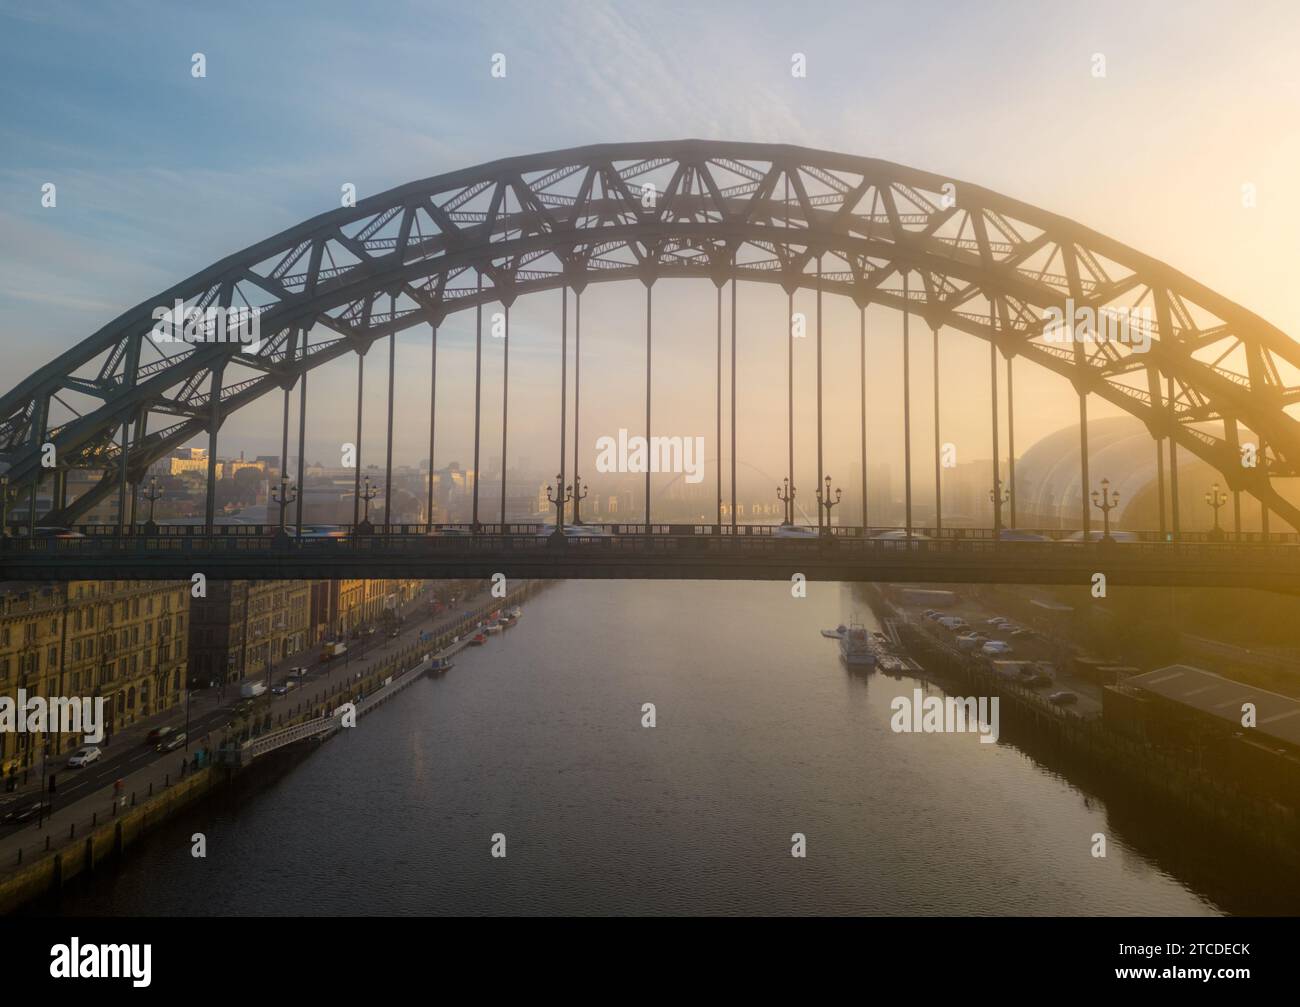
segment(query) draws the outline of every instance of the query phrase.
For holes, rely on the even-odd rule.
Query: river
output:
[[[694,913],[1027,914],[1204,914],[1277,909],[1251,887],[1265,881],[1216,876],[1216,851],[1193,851],[1189,880],[1174,873],[1187,863],[1188,830],[1122,813],[1006,742],[983,745],[976,734],[897,734],[890,729],[891,699],[938,686],[846,669],[818,630],[856,617],[873,627],[870,610],[850,586],[810,584],[804,600],[779,583],[572,582],[553,585],[528,602],[519,625],[460,655],[450,674],[419,683],[271,779],[240,803],[218,800],[190,810],[129,852],[122,865],[68,891],[50,911],[78,914],[383,914]],[[193,832],[206,835],[207,858],[191,857]],[[1091,856],[1094,833],[1107,836],[1107,856]],[[806,857],[790,856],[794,833],[806,836]],[[490,855],[494,834],[505,835],[505,858]],[[644,703],[655,704],[655,727],[642,727]]]

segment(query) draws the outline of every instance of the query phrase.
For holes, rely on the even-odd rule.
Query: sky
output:
[[[603,3],[587,0],[534,3],[28,3],[3,0],[0,14],[0,384],[6,389],[125,310],[222,257],[338,204],[340,185],[351,181],[360,195],[506,156],[601,142],[692,137],[783,142],[883,158],[972,182],[1074,219],[1170,264],[1291,333],[1300,334],[1300,304],[1291,277],[1300,252],[1300,203],[1297,199],[1300,9],[1294,2],[890,3]],[[678,281],[656,287],[656,412],[680,434],[712,433],[712,289]],[[595,434],[638,424],[644,382],[637,353],[644,292],[623,283],[594,288],[584,299],[585,428]],[[516,305],[511,350],[512,466],[558,452],[557,296]],[[455,315],[440,332],[440,464],[469,458],[473,316]],[[985,405],[963,390],[987,364],[983,346],[953,332],[940,373],[947,439],[959,438],[964,461],[989,454]],[[348,359],[313,375],[308,458],[327,462],[352,435],[355,362]],[[898,457],[898,320],[873,317],[870,385],[873,458]],[[762,467],[781,469],[773,438],[784,433],[783,371],[758,350],[753,367],[771,387],[746,386],[740,405],[742,453]],[[428,331],[400,336],[398,462],[427,457]],[[1017,373],[1018,448],[1077,418],[1060,380]],[[832,465],[856,457],[856,379],[850,367],[833,365],[828,388]],[[278,452],[279,396],[268,396],[223,427],[222,451]],[[784,296],[743,286],[740,315],[748,339],[783,348]],[[381,458],[385,347],[368,355],[365,462]],[[827,307],[832,361],[856,360],[856,312],[841,304]],[[928,332],[914,350],[917,416],[928,417]],[[499,410],[499,360],[488,353],[486,412]],[[809,458],[811,417],[803,408],[796,419],[801,460]],[[811,389],[811,358],[796,359],[796,382]],[[807,56],[807,78],[790,76],[791,53]],[[41,185],[57,184],[57,207],[41,207]],[[506,54],[507,77],[491,77],[492,55]],[[207,77],[191,77],[191,55],[206,56]],[[1106,77],[1092,75],[1094,53],[1106,55]],[[1242,185],[1256,189],[1256,206],[1242,206]],[[922,425],[914,443],[923,451],[932,434]]]

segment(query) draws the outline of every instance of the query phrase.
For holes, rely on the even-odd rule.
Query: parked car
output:
[[[74,752],[69,759],[67,764],[68,768],[83,768],[96,761],[102,756],[102,750],[96,746],[83,746]]]
[[[981,646],[981,652],[988,656],[1000,656],[1012,652],[1012,646],[1003,640],[988,640]]]
[[[978,633],[969,633],[960,635],[956,638],[956,642],[959,648],[963,650],[973,650],[985,643],[988,638]]]
[[[1067,691],[1059,691],[1053,693],[1048,696],[1049,701],[1054,704],[1063,706],[1077,703],[1078,697],[1075,693]]]

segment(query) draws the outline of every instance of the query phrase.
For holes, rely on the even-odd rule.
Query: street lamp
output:
[[[364,505],[363,521],[356,527],[356,531],[363,534],[372,534],[373,528],[368,517],[370,501],[378,495],[380,489],[371,486],[370,478],[367,474],[364,480],[364,488],[360,495]]]
[[[825,478],[825,493],[820,487],[816,494],[821,507],[825,508],[826,514],[824,534],[829,535],[831,522],[831,509],[841,502],[842,489],[835,489],[835,499],[831,501],[832,479],[828,474]]]
[[[574,504],[574,524],[579,526],[582,522],[579,517],[579,503],[589,495],[587,491],[588,487],[580,483],[580,479],[575,475],[575,479],[572,485],[572,500]]]
[[[548,502],[556,508],[557,516],[555,530],[550,538],[553,543],[564,542],[563,524],[564,506],[573,499],[573,486],[563,486],[561,474],[556,474],[555,493],[552,492],[552,487],[546,485],[546,494]]]
[[[997,539],[1002,528],[1002,507],[1009,502],[1010,496],[1009,489],[1002,489],[1003,484],[1001,478],[994,478],[993,487],[988,494],[994,508],[994,534]]]
[[[1216,481],[1205,495],[1205,502],[1213,509],[1214,523],[1211,534],[1213,538],[1218,539],[1223,538],[1223,532],[1219,520],[1219,510],[1228,502],[1228,495],[1220,491],[1220,486]]]
[[[147,490],[142,493],[143,497],[149,502],[148,518],[145,524],[145,534],[157,534],[157,525],[155,521],[155,504],[162,497],[163,493],[158,487],[157,478],[151,475]]]
[[[279,529],[276,534],[276,544],[285,544],[289,539],[289,534],[285,529],[285,509],[298,498],[298,488],[289,482],[289,477],[281,476],[276,490],[270,491],[270,498],[279,505]]]
[[[1103,541],[1112,541],[1110,534],[1109,512],[1117,506],[1119,495],[1118,491],[1109,491],[1110,484],[1108,479],[1102,478],[1100,494],[1095,489],[1091,494],[1093,505],[1103,512]]]
[[[790,483],[789,477],[783,478],[784,493],[781,485],[777,487],[777,493],[778,499],[782,501],[784,505],[785,518],[782,522],[783,526],[789,526],[793,524],[793,501],[796,495],[796,489]]]

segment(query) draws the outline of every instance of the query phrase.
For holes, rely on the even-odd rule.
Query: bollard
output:
[[[17,863],[20,864],[22,863],[23,855],[23,851],[20,845],[18,850],[17,857]]]
[[[135,807],[136,803],[136,795],[133,789],[131,796],[131,807]]]
[[[164,786],[169,788],[170,783],[170,779],[169,774],[165,774],[165,781]]]
[[[50,836],[47,832],[45,839],[45,850],[48,851],[50,850]]]

